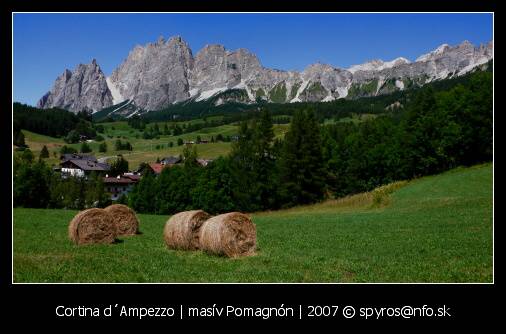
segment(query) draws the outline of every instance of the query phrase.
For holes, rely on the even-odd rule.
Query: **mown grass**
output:
[[[161,231],[168,216],[140,215],[142,235],[121,238],[119,243],[108,245],[73,246],[67,238],[67,225],[76,211],[14,208],[14,282],[488,282],[492,281],[492,166],[488,164],[470,168],[461,168],[442,174],[384,187],[380,190],[313,205],[272,212],[255,213],[251,216],[257,226],[258,252],[256,256],[239,259],[230,259],[208,255],[202,252],[189,252],[166,250]],[[383,199],[378,204],[375,199],[379,196]]]

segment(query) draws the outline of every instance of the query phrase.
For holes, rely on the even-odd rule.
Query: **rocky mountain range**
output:
[[[456,46],[442,45],[433,51],[419,57],[413,62],[401,57],[388,62],[377,60],[343,69],[320,63],[310,65],[301,72],[270,69],[262,66],[258,58],[246,49],[231,51],[220,45],[207,45],[194,56],[188,44],[181,37],[177,36],[166,40],[161,36],[157,42],[135,47],[119,67],[107,78],[94,58],[88,65],[79,64],[74,71],[66,70],[56,80],[53,88],[40,99],[37,106],[41,108],[59,107],[75,112],[85,109],[95,111],[121,104],[135,106],[127,116],[142,110],[147,111],[162,109],[175,103],[186,101],[202,101],[217,95],[224,96],[215,103],[224,103],[229,101],[223,92],[240,90],[244,94],[233,94],[234,102],[252,103],[260,99],[276,103],[330,101],[341,98],[355,98],[385,94],[434,81],[464,74],[490,61],[493,57],[493,42],[477,47],[466,41]]]

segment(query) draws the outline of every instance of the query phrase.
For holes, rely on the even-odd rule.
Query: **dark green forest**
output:
[[[92,122],[92,118],[91,113],[84,111],[75,114],[59,108],[44,109],[40,109],[16,102],[13,105],[13,119],[14,141],[16,145],[16,140],[20,135],[22,129],[57,138],[62,137],[69,143],[75,143],[79,141],[81,135],[90,138],[95,138],[97,134],[97,130],[101,130],[101,126],[95,127]],[[20,138],[17,143],[21,143]]]

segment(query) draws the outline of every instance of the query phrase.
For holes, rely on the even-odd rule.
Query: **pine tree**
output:
[[[294,115],[288,133],[286,134],[280,161],[280,169],[281,179],[280,194],[286,206],[312,203],[317,201],[323,199],[325,192],[325,172],[322,154],[320,130],[319,125],[313,111],[306,112],[298,111]]]
[[[253,150],[254,154],[253,159],[253,173],[256,180],[256,193],[261,209],[272,208],[276,199],[275,192],[276,188],[275,175],[275,157],[273,153],[273,147],[274,135],[272,118],[268,110],[264,109],[261,113],[259,122],[254,130],[253,139]]]
[[[129,163],[128,162],[122,155],[118,155],[118,158],[111,164],[109,174],[112,176],[122,175],[123,173],[128,172]]]
[[[46,146],[47,145],[44,145],[41,151],[39,156],[41,159],[44,158],[49,158],[49,152]]]
[[[133,208],[135,211],[145,213],[156,213],[156,201],[153,199],[156,199],[158,195],[158,192],[156,179],[153,173],[147,172],[141,179],[139,183],[134,186],[128,197],[129,206]]]
[[[19,147],[26,147],[25,138],[23,132],[20,130],[16,130],[15,129],[13,139],[14,137],[13,144]]]
[[[254,170],[254,163],[255,157],[253,136],[254,138],[254,122],[250,128],[247,122],[242,122],[239,129],[238,140],[232,144],[231,161],[231,174],[234,181],[234,187],[233,192],[239,208],[244,211],[255,211],[260,209],[259,203],[260,199],[257,189],[257,185],[256,174]]]
[[[184,164],[185,168],[189,168],[194,167],[198,165],[197,162],[198,155],[196,146],[185,146],[183,150],[183,156]]]
[[[413,104],[407,114],[405,138],[406,145],[408,149],[405,151],[406,157],[407,167],[411,174],[409,177],[423,175],[433,173],[437,171],[437,160],[434,145],[438,129],[437,123],[439,118],[443,116],[438,114],[436,108],[436,99],[434,91],[430,86],[422,89],[417,95]]]

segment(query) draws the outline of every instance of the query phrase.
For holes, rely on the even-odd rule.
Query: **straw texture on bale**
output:
[[[172,249],[191,250],[195,250],[199,249],[199,230],[204,222],[211,217],[209,214],[201,210],[194,210],[190,211],[186,211],[175,214],[166,222],[164,229],[164,239],[167,246]]]
[[[231,212],[211,218],[204,223],[200,230],[200,248],[205,251],[210,253],[232,257],[246,256],[253,255],[256,249],[256,227],[247,215],[237,212]]]
[[[96,243],[113,243],[116,237],[116,227],[113,218],[110,213],[109,213],[103,209],[92,208],[80,212],[73,218],[68,228],[69,237],[76,245]]]
[[[134,235],[138,233],[139,225],[139,221],[135,213],[132,209],[125,205],[119,204],[112,204],[104,209],[111,214],[113,218],[114,222],[116,226],[118,236]]]

